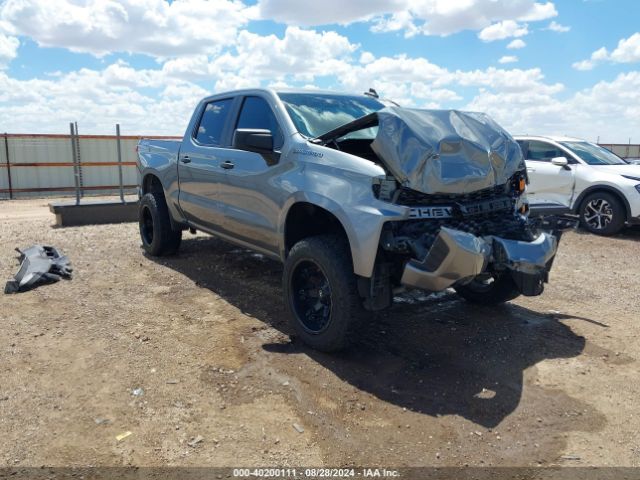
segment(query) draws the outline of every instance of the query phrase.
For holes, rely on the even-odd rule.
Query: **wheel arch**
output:
[[[141,195],[148,193],[162,193],[166,197],[162,183],[160,179],[156,174],[152,172],[147,172],[143,178],[141,184]]]
[[[349,236],[342,222],[334,212],[324,207],[312,202],[306,201],[298,201],[289,206],[284,219],[283,230],[284,237],[283,244],[285,259],[294,244],[305,238],[318,235],[325,234],[334,233],[342,235],[351,243]]]
[[[631,207],[627,198],[622,192],[614,187],[607,185],[593,185],[583,191],[577,198],[572,209],[574,213],[579,214],[583,202],[586,197],[594,193],[601,192],[605,192],[614,195],[617,199],[621,201],[625,209],[626,221],[631,217]]]

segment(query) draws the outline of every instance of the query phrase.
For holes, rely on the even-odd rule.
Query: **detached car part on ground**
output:
[[[541,295],[555,256],[562,229],[572,226],[572,222],[560,219],[529,221],[526,194],[527,173],[521,151],[514,139],[485,114],[405,109],[365,97],[305,92],[281,93],[263,89],[228,93],[203,100],[197,108],[183,140],[180,144],[144,140],[138,145],[141,194],[140,226],[144,249],[155,255],[176,252],[184,228],[198,228],[284,261],[284,294],[295,331],[306,343],[320,350],[331,351],[345,347],[367,312],[391,307],[394,290],[406,286],[437,292],[452,287],[468,301],[496,305],[521,295]],[[217,140],[220,144],[206,147],[201,138],[207,113],[229,98],[236,105],[225,119],[229,145],[225,149],[223,133]],[[262,124],[254,121],[249,129],[240,128],[247,99],[261,99],[269,110]],[[354,118],[314,137],[314,125],[327,126],[326,118]],[[191,162],[210,154],[212,164]],[[216,176],[215,161],[225,174]]]
[[[6,283],[4,293],[16,293],[31,289],[41,284],[58,282],[61,278],[70,279],[72,275],[73,270],[67,257],[59,253],[57,249],[51,246],[43,246],[35,245],[24,250],[16,249],[19,254],[20,267],[13,280]]]

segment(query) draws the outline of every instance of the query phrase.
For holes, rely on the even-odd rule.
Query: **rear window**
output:
[[[217,146],[221,145],[223,131],[232,105],[233,99],[224,99],[211,102],[206,105],[197,130],[196,139],[200,144],[210,146]]]

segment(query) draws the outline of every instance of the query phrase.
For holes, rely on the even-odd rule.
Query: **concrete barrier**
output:
[[[50,211],[55,214],[56,220],[56,225],[61,227],[86,225],[134,222],[138,221],[138,201],[120,202],[87,202],[78,205],[73,202],[61,203],[54,203],[50,204]]]

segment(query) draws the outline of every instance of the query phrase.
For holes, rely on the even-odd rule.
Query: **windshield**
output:
[[[279,97],[283,102],[297,130],[302,134],[310,138],[314,138],[319,136],[356,119],[384,108],[383,104],[376,99],[363,96],[353,96],[312,93],[279,93]],[[344,138],[364,138],[371,139],[375,138],[377,131],[377,126],[348,134]]]
[[[628,164],[624,160],[605,148],[599,146],[588,142],[559,142],[564,146],[580,157],[584,162],[590,165],[623,165]]]

